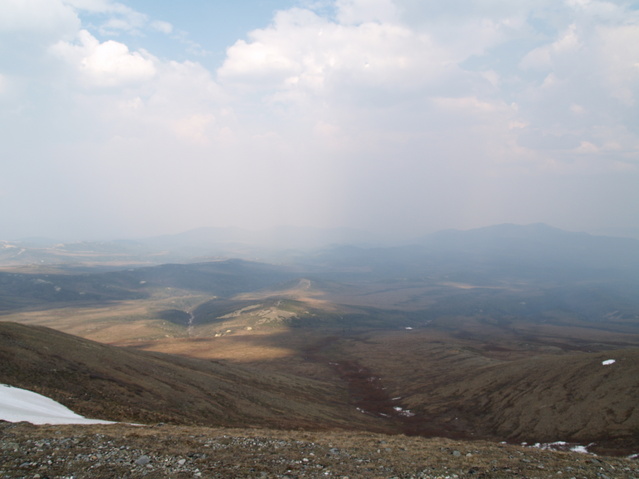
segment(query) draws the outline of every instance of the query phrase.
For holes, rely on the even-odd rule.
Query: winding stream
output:
[[[189,337],[192,337],[195,321],[195,316],[192,311],[185,311],[189,316],[187,324],[187,333]]]

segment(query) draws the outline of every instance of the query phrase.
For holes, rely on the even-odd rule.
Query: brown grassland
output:
[[[580,477],[639,477],[634,460],[519,447],[520,443],[577,443],[600,455],[627,455],[639,452],[639,325],[613,310],[604,322],[592,322],[552,304],[538,313],[517,313],[544,296],[540,286],[523,281],[482,286],[466,281],[413,279],[342,284],[301,279],[278,286],[254,287],[223,295],[198,287],[179,287],[159,281],[148,285],[134,277],[136,298],[32,303],[5,310],[0,318],[0,382],[42,393],[86,416],[146,425],[142,426],[35,426],[0,424],[4,462],[0,467],[1,477],[290,477]],[[149,463],[136,463],[144,455]],[[118,288],[126,281],[117,276]]]

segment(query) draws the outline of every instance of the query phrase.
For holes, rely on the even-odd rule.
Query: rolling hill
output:
[[[222,426],[261,426],[280,428],[367,428],[367,420],[349,407],[345,391],[327,383],[284,374],[258,372],[234,365],[113,347],[86,340],[45,328],[1,322],[0,329],[0,382],[48,396],[82,415],[109,420],[146,423],[160,422]]]
[[[50,329],[28,328],[5,322],[0,339],[1,381],[42,392],[86,415],[143,422],[218,425],[321,428],[334,427],[429,436],[536,442],[568,441],[590,445],[599,451],[636,452],[639,448],[639,416],[634,402],[639,392],[639,241],[566,232],[543,225],[501,225],[477,230],[440,232],[406,246],[372,247],[337,245],[295,256],[295,264],[270,264],[236,259],[194,263],[119,268],[29,267],[0,273],[0,319]]]

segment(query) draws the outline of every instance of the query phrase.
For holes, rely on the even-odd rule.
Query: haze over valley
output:
[[[136,264],[156,257],[157,251],[144,255],[139,244],[124,254],[126,243],[102,243],[93,251],[89,243],[53,247],[55,253],[36,247],[3,259],[8,264],[0,275],[2,320],[25,326],[3,325],[5,366],[0,381],[40,392],[92,417],[119,421],[279,427],[339,428],[414,435],[531,443],[565,441],[602,452],[635,453],[639,415],[636,406],[639,372],[639,240],[572,233],[538,224],[525,226],[502,225],[467,231],[445,231],[420,239],[419,243],[390,246],[334,245],[279,255],[279,263],[233,258],[153,265]],[[181,257],[195,245],[184,236],[162,239],[176,248],[170,253]],[[184,390],[189,399],[164,396],[155,381],[175,377],[171,391]],[[214,389],[193,393],[196,376],[219,375],[207,380]],[[160,373],[158,367],[187,370]],[[74,336],[48,332],[42,325]],[[233,389],[224,394],[220,380]],[[105,344],[81,343],[79,337]],[[17,260],[39,258],[36,264]]]

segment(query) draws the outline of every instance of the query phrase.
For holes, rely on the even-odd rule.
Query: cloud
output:
[[[580,42],[576,30],[576,24],[571,24],[565,32],[557,40],[550,44],[535,49],[528,53],[521,61],[520,66],[525,69],[530,68],[537,68],[550,69],[557,60],[562,61],[564,56],[571,54],[580,47]]]
[[[164,21],[157,20],[150,23],[151,28],[159,32],[166,34],[171,34],[173,31],[173,26],[171,23]]]
[[[61,184],[60,209],[80,208],[74,217],[97,229],[122,228],[161,232],[169,222],[174,231],[208,223],[260,227],[279,222],[411,230],[480,226],[489,222],[564,221],[557,226],[579,228],[571,218],[586,218],[578,208],[593,201],[588,195],[598,184],[615,201],[630,188],[615,190],[614,183],[629,184],[638,175],[639,137],[635,112],[639,90],[639,16],[620,2],[525,0],[505,4],[491,0],[445,3],[433,0],[344,0],[300,3],[308,6],[282,10],[230,46],[217,69],[193,59],[177,61],[157,43],[140,43],[144,32],[165,42],[187,42],[185,34],[167,23],[110,0],[28,0],[31,10],[14,0],[0,5],[0,29],[12,41],[14,56],[0,65],[0,96],[12,105],[0,117],[7,139],[0,147],[3,158],[16,158],[0,179],[0,187],[14,203],[34,204],[52,195],[49,179],[56,174]],[[33,171],[41,172],[30,197],[14,188]],[[629,208],[616,217],[631,218]]]
[[[296,9],[278,13],[271,27],[251,32],[250,41],[239,41],[227,50],[227,58],[218,72],[219,79],[230,87],[240,84],[251,90],[260,91],[279,101],[297,101],[306,99],[310,96],[318,96],[334,101],[371,102],[377,94],[381,103],[387,102],[388,95],[394,96],[398,93],[404,96],[445,75],[450,68],[445,49],[433,43],[429,36],[416,33],[401,25],[372,22],[352,24],[335,23],[310,11]]]
[[[74,11],[70,9],[60,0],[5,0],[0,5],[0,34],[14,33],[18,32],[27,33],[34,38],[43,39],[55,38],[76,31],[80,25],[80,21]]]
[[[612,96],[629,106],[635,107],[639,98],[639,20],[633,25],[626,25],[614,27],[605,26],[597,28],[598,47],[596,51],[604,71],[602,76],[605,83],[612,90]]]
[[[143,35],[146,30],[167,34],[171,34],[173,30],[173,26],[167,21],[155,19],[155,20],[150,19],[149,16],[129,7],[122,3],[111,0],[62,0],[66,5],[70,7],[75,11],[86,15],[90,15],[97,20],[100,19],[98,30],[102,35],[111,36],[117,36],[123,34]]]
[[[383,23],[394,23],[397,19],[398,11],[395,4],[390,0],[336,0],[337,19],[340,24],[349,25],[356,25],[364,23],[376,22]]]
[[[105,13],[108,12],[118,12],[118,13],[131,11],[133,10],[120,3],[114,2],[111,0],[63,0],[64,3],[76,9],[91,12]]]
[[[115,87],[137,82],[145,81],[153,77],[156,72],[154,58],[145,52],[131,52],[125,44],[110,40],[101,43],[86,30],[81,30],[78,34],[76,43],[61,41],[51,47],[52,53],[62,58],[78,70],[85,85],[101,87]]]

